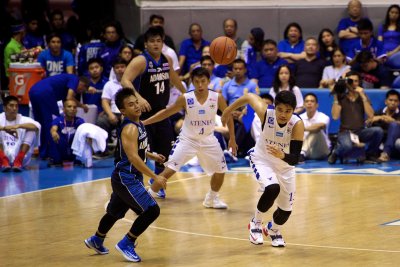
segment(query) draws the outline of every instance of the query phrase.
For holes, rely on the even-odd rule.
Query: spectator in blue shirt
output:
[[[103,69],[101,60],[96,58],[91,58],[88,63],[88,69],[89,77],[90,81],[88,90],[82,96],[84,104],[93,104],[97,106],[97,112],[99,113],[103,111],[101,97],[104,86],[108,81],[108,79],[102,75]]]
[[[357,27],[359,36],[359,40],[347,55],[349,61],[353,60],[358,53],[362,51],[370,51],[375,58],[381,62],[387,57],[383,49],[383,45],[381,41],[377,40],[373,35],[373,26],[370,20],[365,18],[360,20]],[[351,61],[349,65],[352,65]]]
[[[302,35],[302,29],[300,25],[296,22],[292,22],[287,25],[284,32],[284,39],[279,42],[278,45],[279,56],[284,59],[288,60],[291,64],[292,63],[300,59],[305,58],[304,49],[304,43]]]
[[[45,70],[46,72],[46,76],[53,76],[59,74],[65,73],[72,74],[74,73],[74,61],[73,57],[71,53],[61,48],[62,44],[61,37],[54,33],[46,37],[47,43],[49,48],[41,52],[38,57],[38,61]]]
[[[49,165],[61,165],[63,161],[68,161],[72,162],[75,161],[76,157],[72,152],[72,144],[77,128],[85,121],[81,118],[76,116],[77,112],[77,105],[75,101],[71,100],[65,100],[63,103],[63,114],[52,121],[52,126],[50,132],[51,136],[50,145],[50,153],[49,151],[50,158]]]
[[[288,64],[288,62],[278,56],[277,43],[273,40],[269,39],[264,41],[263,45],[262,52],[263,59],[257,62],[253,70],[249,74],[249,78],[256,82],[260,88],[268,88],[272,87],[274,78],[276,71],[281,65]]]
[[[358,31],[357,26],[362,17],[362,3],[358,0],[350,0],[348,4],[348,8],[347,9],[349,17],[341,19],[339,23],[337,28],[338,36],[340,40],[338,45],[342,48],[346,55],[348,55],[358,42]]]
[[[189,72],[190,68],[192,64],[200,61],[202,55],[202,51],[204,46],[209,46],[210,42],[207,41],[202,38],[202,29],[199,23],[192,23],[189,28],[189,32],[190,38],[183,41],[180,48],[179,55],[179,62],[181,71],[180,74],[182,76]]]
[[[240,58],[241,58],[245,61],[247,65],[247,69],[250,71],[253,69],[257,61],[261,59],[261,52],[263,44],[264,38],[264,32],[261,28],[257,27],[256,28],[252,28],[248,37],[242,44]]]
[[[400,50],[400,5],[391,5],[388,9],[385,20],[384,24],[380,25],[378,29],[378,35],[377,39],[383,42],[383,49],[386,54],[387,58],[386,65],[392,68],[396,69],[400,69],[400,61],[398,58],[400,54],[399,52]]]
[[[42,48],[45,48],[45,37],[40,28],[39,21],[39,19],[34,16],[28,16],[25,21],[27,26],[26,28],[26,32],[23,39],[23,44],[26,49],[30,49],[39,46]]]

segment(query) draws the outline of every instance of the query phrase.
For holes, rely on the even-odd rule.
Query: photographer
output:
[[[368,119],[373,118],[374,112],[369,100],[364,92],[364,89],[359,86],[360,82],[360,76],[358,72],[351,71],[346,74],[346,78],[338,81],[331,91],[334,97],[332,108],[332,117],[335,121],[340,118],[340,127],[337,144],[328,159],[329,164],[334,164],[338,157],[342,159],[352,157],[367,144],[367,147],[365,152],[367,160],[376,163],[381,162],[378,160],[379,152],[379,146],[383,137],[383,130],[379,127],[365,128],[365,114]],[[364,150],[360,155],[356,156],[361,163],[365,161]]]

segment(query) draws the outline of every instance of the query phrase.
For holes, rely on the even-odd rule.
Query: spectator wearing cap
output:
[[[22,42],[25,32],[25,28],[23,24],[19,23],[11,26],[12,37],[8,44],[6,46],[4,52],[4,65],[7,77],[9,76],[8,70],[11,60],[11,55],[20,53],[25,49]]]

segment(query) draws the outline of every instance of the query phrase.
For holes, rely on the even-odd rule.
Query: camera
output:
[[[339,78],[335,84],[334,87],[333,92],[337,94],[344,94],[346,93],[348,89],[347,85],[351,85],[353,84],[353,80],[349,78],[345,77],[347,78]]]

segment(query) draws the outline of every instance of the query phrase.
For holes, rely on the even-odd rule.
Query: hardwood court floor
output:
[[[161,216],[139,239],[137,251],[144,261],[138,264],[126,262],[114,246],[130,227],[135,217],[130,213],[116,224],[109,234],[104,244],[110,249],[110,255],[96,255],[84,245],[83,240],[95,232],[111,190],[108,179],[8,197],[0,198],[0,266],[208,266],[325,266],[400,266],[400,228],[395,226],[382,226],[383,223],[399,219],[400,202],[399,197],[400,180],[398,176],[326,175],[298,174],[294,212],[282,231],[287,244],[287,248],[272,248],[266,237],[264,245],[256,246],[249,243],[247,225],[252,216],[259,196],[258,185],[249,173],[227,173],[221,196],[229,205],[229,210],[215,210],[203,208],[201,203],[209,186],[209,178],[201,173],[179,173],[168,183],[167,200],[160,200]],[[265,216],[265,221],[272,217],[270,213]]]

